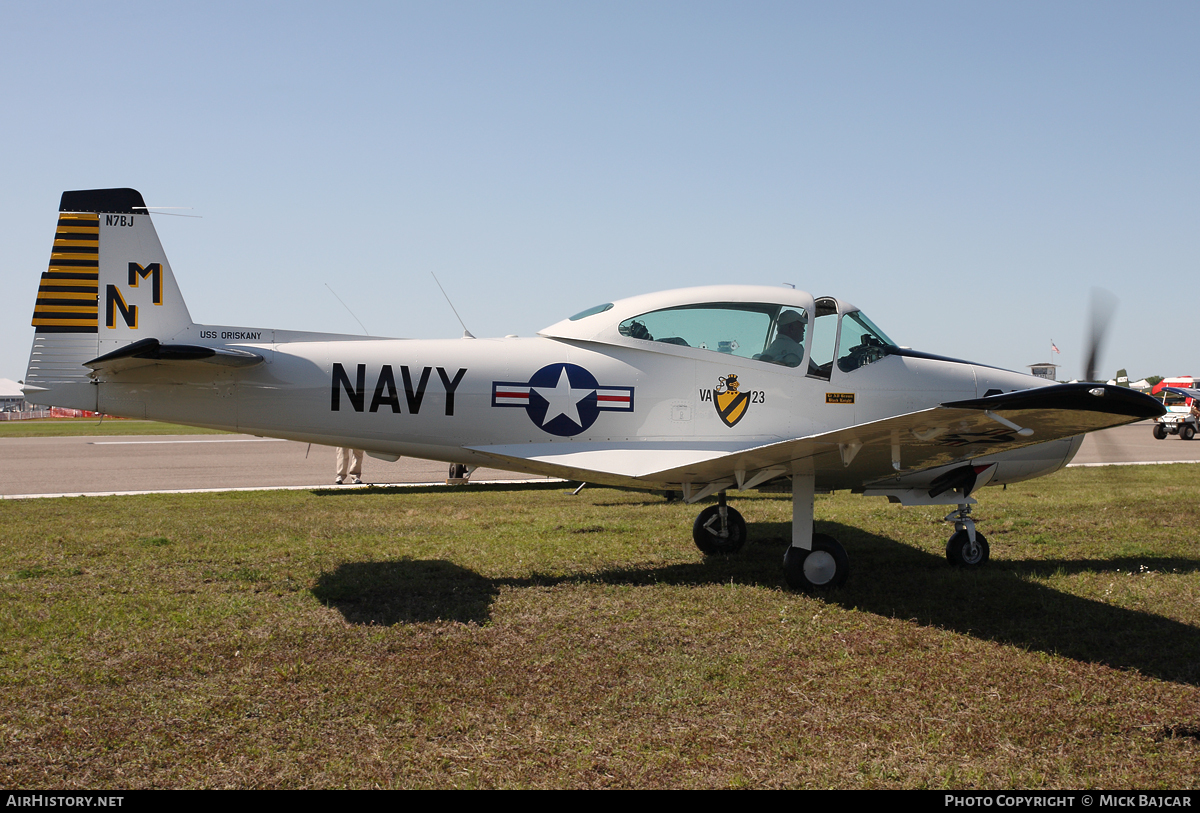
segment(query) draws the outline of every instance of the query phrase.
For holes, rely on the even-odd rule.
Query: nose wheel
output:
[[[724,555],[731,554],[739,550],[745,542],[747,534],[747,525],[741,514],[736,510],[726,505],[725,494],[721,492],[718,505],[710,506],[701,511],[694,523],[693,530],[693,538],[697,547],[706,555]]]
[[[987,562],[990,555],[990,547],[983,533],[976,532],[973,544],[966,531],[957,531],[950,539],[947,544],[946,551],[947,560],[953,565],[960,566],[978,566]]]

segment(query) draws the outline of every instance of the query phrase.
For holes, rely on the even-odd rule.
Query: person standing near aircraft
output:
[[[347,447],[337,447],[337,472],[335,484],[342,485],[346,477],[350,477],[350,485],[362,484],[361,473],[364,455],[364,450]]]
[[[780,314],[777,321],[777,335],[762,355],[762,359],[791,367],[797,366],[801,363],[804,353],[802,344],[805,336],[805,318],[795,311],[788,309]]]

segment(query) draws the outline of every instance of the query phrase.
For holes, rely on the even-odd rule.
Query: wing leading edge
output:
[[[1162,415],[1165,409],[1157,400],[1128,389],[1105,385],[1063,384],[950,403],[911,413],[807,437],[751,446],[735,442],[703,444],[695,442],[559,443],[472,447],[474,451],[571,479],[638,487],[714,482],[725,479],[742,483],[754,481],[757,473],[789,473],[797,461],[810,461],[811,470],[835,488],[850,488],[902,474],[927,470]]]

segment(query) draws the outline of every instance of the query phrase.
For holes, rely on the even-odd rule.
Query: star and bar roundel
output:
[[[583,367],[568,363],[555,363],[543,367],[534,373],[527,382],[493,382],[492,407],[523,407],[535,425],[548,433],[565,437],[581,434],[594,424],[600,413],[605,411],[632,412],[634,408],[634,387],[600,385],[592,374]]]

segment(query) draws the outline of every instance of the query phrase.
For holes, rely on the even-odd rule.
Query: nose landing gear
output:
[[[990,555],[990,548],[986,539],[982,533],[976,531],[974,522],[969,517],[971,509],[970,503],[958,504],[957,510],[947,515],[945,521],[954,521],[956,531],[947,542],[946,553],[947,560],[954,566],[978,566],[986,563]]]
[[[745,520],[737,510],[727,506],[726,495],[723,490],[718,497],[718,505],[708,507],[701,511],[694,523],[693,530],[693,539],[698,548],[707,555],[725,555],[734,553],[742,547],[746,539],[747,527]]]

